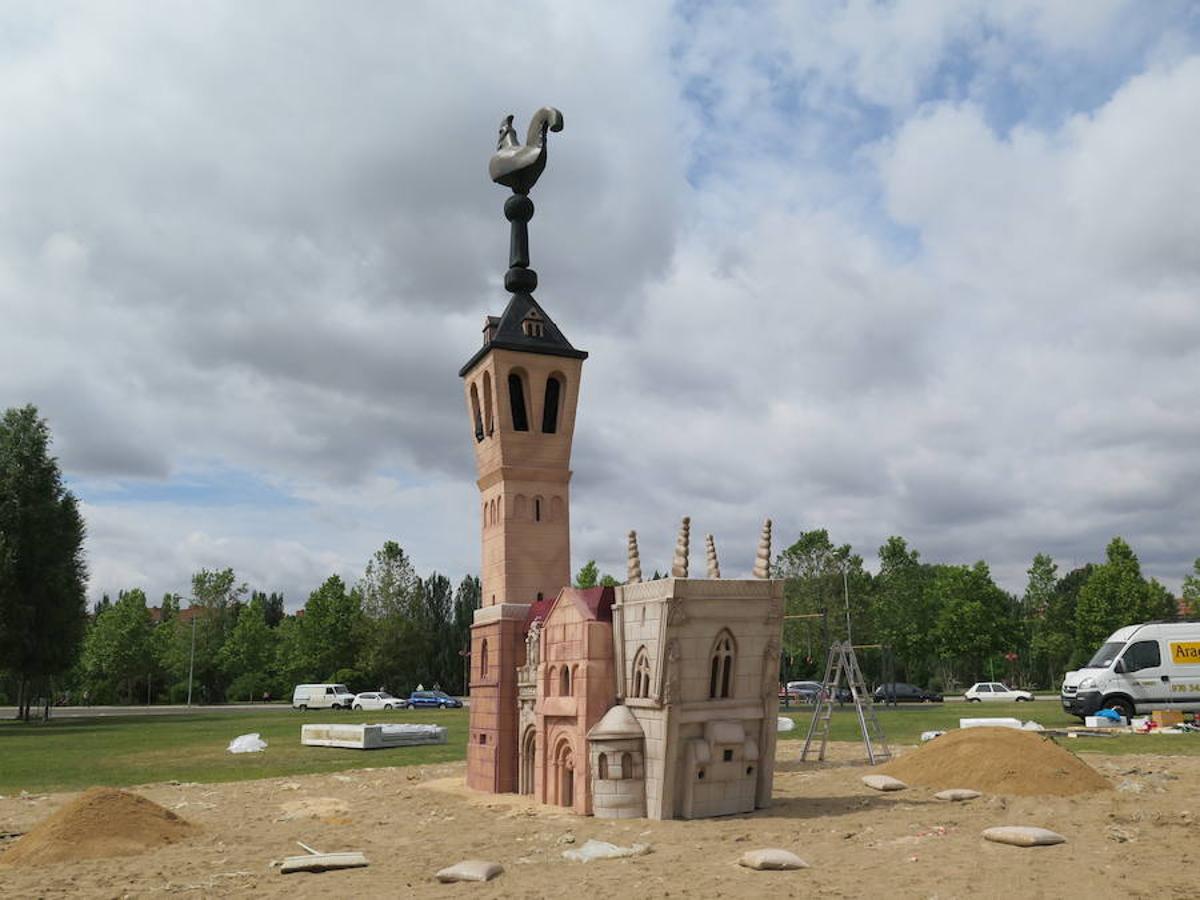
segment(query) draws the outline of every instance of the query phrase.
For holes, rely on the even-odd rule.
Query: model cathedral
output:
[[[635,532],[628,535],[628,571],[625,585],[579,589],[570,587],[570,457],[584,353],[572,346],[532,295],[538,279],[529,267],[527,225],[534,208],[527,194],[545,164],[547,130],[561,130],[562,114],[548,108],[535,115],[525,147],[516,146],[509,116],[491,167],[493,179],[514,189],[504,211],[512,226],[510,266],[504,282],[512,296],[501,317],[486,317],[481,347],[462,368],[480,491],[482,604],[471,628],[468,786],[481,791],[533,794],[539,801],[602,817],[696,818],[746,812],[769,805],[772,792],[783,593],[782,581],[769,578],[770,522],[762,530],[752,579],[722,579],[712,535],[706,537],[706,578],[689,577],[690,522],[683,518],[670,576],[643,582]],[[519,179],[510,168],[520,153],[526,168]]]

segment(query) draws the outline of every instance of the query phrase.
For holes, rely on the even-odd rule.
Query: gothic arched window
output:
[[[650,697],[650,665],[646,649],[643,647],[638,650],[633,662],[633,684],[631,693],[632,697],[641,699]]]
[[[710,699],[727,698],[731,696],[731,691],[734,657],[735,653],[733,639],[728,631],[722,631],[718,636],[713,648],[711,660],[710,685]]]
[[[542,429],[543,433],[551,434],[556,432],[558,421],[560,401],[562,390],[562,382],[560,376],[552,375],[547,380],[545,388]]]
[[[515,431],[529,431],[525,397],[524,381],[521,374],[514,372],[509,374],[508,379],[509,396],[513,427]]]

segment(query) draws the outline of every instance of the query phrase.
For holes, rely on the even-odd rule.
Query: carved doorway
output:
[[[574,795],[574,762],[573,755],[569,741],[564,738],[559,743],[555,751],[554,772],[557,798],[557,805],[569,808],[573,806]]]
[[[534,728],[528,728],[525,733],[522,743],[521,752],[521,763],[519,784],[521,794],[534,794],[535,768],[536,742],[536,732]]]

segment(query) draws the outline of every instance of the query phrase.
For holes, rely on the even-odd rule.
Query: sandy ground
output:
[[[966,804],[942,804],[925,788],[884,795],[863,787],[858,745],[833,745],[829,763],[797,763],[798,743],[781,743],[774,806],[753,815],[692,822],[608,821],[565,815],[514,796],[482,796],[462,788],[463,765],[379,769],[218,785],[158,784],[135,789],[203,828],[194,839],[147,856],[82,862],[39,869],[0,868],[0,897],[265,896],[314,897],[485,896],[494,897],[802,897],[1195,897],[1200,867],[1200,757],[1083,755],[1119,789],[1080,798],[985,797]],[[282,876],[271,862],[300,852],[298,840],[324,851],[361,850],[371,862],[367,869]],[[75,795],[0,797],[0,833],[24,831]],[[1023,850],[982,841],[981,830],[998,824],[1029,824],[1052,828],[1069,838],[1064,845]],[[639,858],[581,863],[565,861],[560,853],[589,839],[650,844],[652,852]],[[488,884],[440,885],[432,877],[438,869],[467,857],[499,861],[506,872]],[[790,848],[810,863],[811,869],[788,872],[755,872],[735,865],[743,851],[764,847]]]

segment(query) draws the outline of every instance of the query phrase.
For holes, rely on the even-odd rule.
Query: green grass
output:
[[[896,744],[917,744],[923,731],[956,729],[962,717],[1012,717],[1024,721],[1033,720],[1050,730],[1083,725],[1080,720],[1064,712],[1055,699],[1038,699],[1031,703],[957,703],[904,705],[896,709],[877,706],[880,723],[888,742]],[[1200,755],[1200,734],[1176,735],[1125,735],[1109,738],[1059,738],[1060,743],[1074,751],[1124,754]],[[862,739],[852,705],[834,711],[829,738],[836,741],[856,741]],[[805,738],[812,714],[812,706],[779,711],[796,723],[796,729],[780,734],[781,740],[801,741]]]
[[[143,716],[113,716],[89,719],[53,719],[44,725],[0,721],[0,794],[29,791],[75,790],[97,785],[117,786],[177,780],[184,782],[222,782],[370,767],[401,766],[463,760],[468,728],[466,709],[356,713],[338,712],[241,712]],[[306,747],[300,744],[301,723],[360,722],[417,722],[444,725],[448,730],[448,744],[369,751]],[[269,746],[263,753],[231,754],[225,750],[233,737],[258,731]]]
[[[464,759],[468,729],[467,710],[423,710],[356,714],[326,712],[230,712],[148,716],[114,716],[90,719],[58,719],[42,725],[0,721],[0,794],[82,789],[94,785],[120,786],[176,780],[187,782],[220,782],[337,771],[355,768],[430,764]],[[1064,713],[1054,699],[1017,704],[925,704],[894,709],[879,708],[880,721],[890,743],[916,744],[922,731],[957,729],[960,716],[1010,716],[1058,729],[1080,723]],[[301,746],[298,739],[302,722],[432,722],[448,727],[448,744],[366,752]],[[1200,755],[1200,734],[1062,740],[1063,745],[1075,751],[1129,754]],[[834,711],[830,739],[855,742],[860,738],[852,707]],[[247,732],[259,732],[270,745],[264,753],[235,755],[225,752],[230,739]],[[811,706],[780,711],[795,721],[795,730],[781,734],[782,741],[803,741],[811,716]]]

